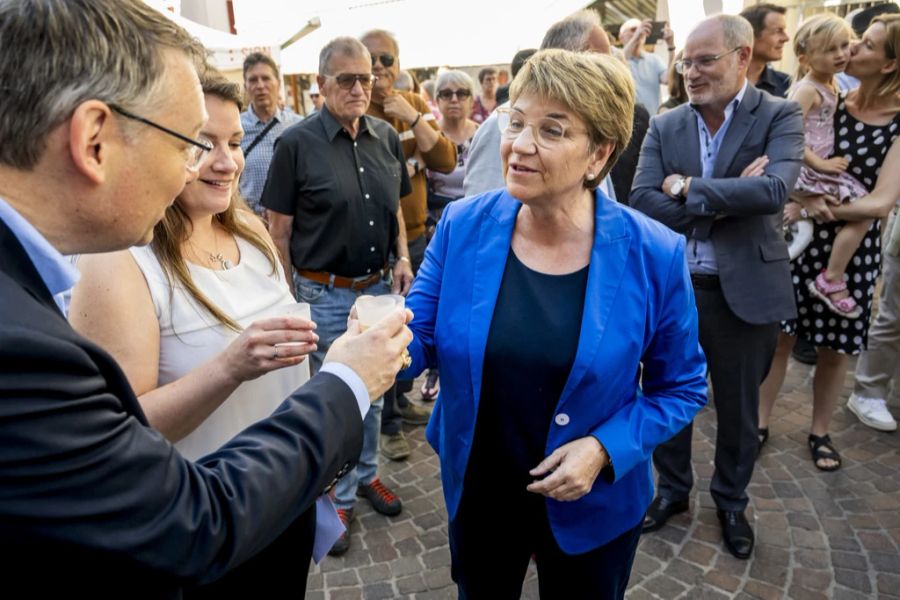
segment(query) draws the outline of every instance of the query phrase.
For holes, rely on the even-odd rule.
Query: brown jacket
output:
[[[367,114],[384,120],[391,124],[399,134],[404,155],[408,159],[417,156],[424,165],[420,164],[421,170],[410,178],[413,192],[401,198],[401,202],[408,241],[412,241],[424,234],[427,214],[427,186],[425,168],[444,173],[451,173],[456,168],[457,152],[455,144],[441,133],[439,140],[432,149],[425,153],[418,152],[416,139],[407,122],[387,117],[380,106],[371,102]],[[418,95],[410,92],[396,91],[401,95],[422,115],[421,119],[429,123],[431,127],[440,132],[439,126],[426,102]]]

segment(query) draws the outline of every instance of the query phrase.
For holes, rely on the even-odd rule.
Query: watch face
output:
[[[680,179],[673,184],[671,188],[672,195],[679,196],[683,190],[684,184],[684,179]]]

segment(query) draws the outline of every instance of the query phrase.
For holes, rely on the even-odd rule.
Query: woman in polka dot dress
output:
[[[834,117],[837,101],[835,75],[843,71],[849,61],[852,30],[847,22],[831,13],[825,13],[806,20],[794,36],[794,49],[800,64],[797,83],[791,88],[788,98],[799,103],[803,112],[806,143],[804,163],[795,186],[795,194],[805,196],[823,196],[831,203],[852,202],[868,194],[868,189],[847,171],[850,159],[841,153],[833,157],[835,137]],[[870,227],[871,219],[847,223],[836,235],[827,265],[809,284],[809,291],[834,313],[854,320],[862,315],[862,310],[848,291],[844,280],[846,268]]]
[[[860,87],[840,97],[835,115],[836,150],[848,158],[850,173],[872,192],[855,202],[830,207],[822,196],[796,196],[785,206],[785,221],[792,222],[800,218],[801,207],[815,222],[814,237],[808,248],[793,264],[793,278],[798,308],[798,320],[785,323],[769,374],[761,387],[759,419],[760,431],[767,431],[772,406],[783,382],[788,358],[797,335],[802,336],[817,347],[818,359],[813,388],[814,401],[812,425],[808,441],[815,466],[823,471],[840,468],[841,459],[828,434],[833,408],[841,392],[850,354],[858,354],[865,346],[875,282],[880,270],[880,219],[888,214],[900,194],[900,120],[900,15],[889,15],[876,18],[859,42],[853,44],[846,72],[860,80]],[[853,286],[853,296],[863,312],[858,320],[847,319],[830,312],[818,298],[809,293],[808,285],[825,266],[838,233],[845,223],[873,220],[847,268],[847,275]]]

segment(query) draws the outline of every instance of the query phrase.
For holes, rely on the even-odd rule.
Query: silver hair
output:
[[[376,29],[365,32],[359,39],[364,43],[366,39],[375,38],[382,38],[390,42],[394,50],[395,58],[399,56],[399,45],[395,36],[391,33],[382,29]]]
[[[413,87],[412,76],[406,71],[402,69],[396,79],[393,87],[398,90],[405,91],[412,91]]]
[[[598,12],[588,9],[584,9],[573,14],[554,24],[547,30],[541,45],[541,49],[555,48],[578,52],[586,51],[589,45],[588,38],[595,27],[602,27]]]
[[[0,5],[0,56],[7,57],[0,61],[0,164],[23,170],[33,169],[42,156],[50,133],[72,115],[77,106],[88,100],[98,100],[136,112],[151,111],[162,99],[165,88],[165,50],[183,51],[202,70],[206,54],[201,45],[179,26],[140,0],[1,0]]]
[[[454,85],[466,89],[470,92],[474,93],[475,87],[473,79],[465,72],[457,70],[447,70],[440,74],[435,85],[435,95],[441,91],[445,86]]]
[[[719,14],[708,18],[707,21],[713,22],[717,22],[721,28],[723,35],[723,40],[726,48],[731,49],[738,47],[748,47],[752,48],[754,44],[754,35],[752,26],[748,20],[738,15],[723,14]]]
[[[330,72],[331,60],[336,56],[341,56],[353,58],[363,58],[367,61],[371,60],[368,49],[358,39],[351,37],[345,36],[336,38],[331,41],[322,48],[319,58],[319,67],[318,74],[324,76],[334,74]]]

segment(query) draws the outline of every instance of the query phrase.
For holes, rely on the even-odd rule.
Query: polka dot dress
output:
[[[804,253],[792,263],[792,273],[798,312],[798,320],[785,322],[782,329],[788,334],[802,336],[817,346],[825,346],[841,353],[856,354],[865,348],[875,286],[881,267],[880,220],[874,220],[846,270],[848,287],[857,303],[864,311],[859,319],[845,319],[832,312],[821,302],[809,293],[808,285],[827,264],[833,241],[843,222],[814,224],[814,238]],[[900,132],[900,113],[889,125],[875,126],[858,121],[847,111],[845,103],[846,94],[842,94],[835,115],[835,155],[843,155],[850,163],[848,171],[871,191],[874,187],[887,151]]]

